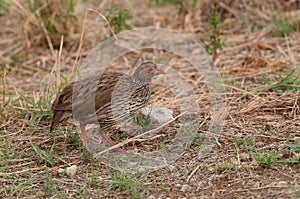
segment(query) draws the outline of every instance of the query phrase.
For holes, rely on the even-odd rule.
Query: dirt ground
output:
[[[231,0],[219,1],[197,0],[195,6],[184,1],[114,1],[110,0],[98,1],[20,0],[0,0],[0,87],[0,198],[197,198],[300,198],[300,73],[299,69],[300,53],[300,2],[296,0],[243,0],[235,1]],[[155,60],[172,65],[174,69],[181,72],[194,88],[199,106],[200,127],[191,144],[177,160],[167,167],[158,170],[135,174],[118,171],[92,156],[84,147],[72,124],[58,128],[54,133],[49,131],[52,114],[51,105],[56,93],[69,82],[75,79],[76,70],[93,48],[105,38],[112,36],[111,28],[116,32],[116,25],[107,26],[102,17],[107,15],[113,4],[129,11],[132,17],[125,21],[134,28],[149,27],[158,27],[171,29],[187,35],[205,48],[211,49],[218,44],[211,42],[214,35],[223,47],[210,55],[221,74],[223,80],[227,114],[221,132],[214,135],[214,146],[206,156],[202,156],[201,149],[205,137],[208,132],[210,122],[214,120],[211,113],[211,106],[203,77],[190,70],[187,63],[179,57],[162,51],[147,50],[141,55],[140,51],[131,52],[116,60],[111,70],[124,72],[138,60]],[[163,127],[162,134],[153,139],[147,138],[125,146],[139,153],[144,153],[164,147],[168,139],[174,138],[175,123]],[[178,116],[180,112],[176,98],[168,91],[163,92],[159,86],[153,86],[153,97],[149,104],[160,104],[174,111],[174,117]],[[220,22],[215,30],[210,22],[215,15],[220,16]],[[77,165],[77,172],[73,177],[65,169],[73,165]],[[114,132],[111,137],[116,140],[128,138],[120,132]],[[121,62],[126,68],[117,68]]]

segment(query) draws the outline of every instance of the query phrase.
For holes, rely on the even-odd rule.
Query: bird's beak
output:
[[[157,68],[157,70],[156,68],[153,72],[153,74],[157,75],[162,74],[166,74],[166,72],[162,70]]]

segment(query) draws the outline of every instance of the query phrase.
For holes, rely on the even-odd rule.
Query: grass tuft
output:
[[[298,76],[298,69],[295,69],[293,70],[285,76],[284,76],[278,72],[276,72],[274,73],[278,76],[277,77],[276,79],[271,79],[267,78],[264,74],[261,74],[261,76],[263,80],[263,85],[265,85],[257,90],[262,91],[281,92],[291,92],[295,91],[300,90],[300,80]]]
[[[271,153],[266,153],[258,152],[258,151],[250,153],[252,158],[255,159],[259,166],[263,167],[264,168],[269,168],[274,164],[278,163],[278,161],[280,157],[277,152],[273,150]]]
[[[53,151],[55,144],[55,142],[51,147],[50,149],[47,153],[46,151],[41,149],[32,142],[32,140],[30,140],[31,145],[34,151],[39,158],[41,160],[46,164],[52,167],[55,163]]]
[[[283,37],[291,33],[295,30],[299,28],[300,24],[299,25],[299,21],[293,21],[287,16],[283,13],[279,13],[281,14],[277,14],[271,22],[271,23],[273,26],[272,32],[275,37]]]
[[[197,2],[197,0],[150,0],[150,4],[158,6],[161,6],[167,4],[171,4],[179,7],[179,13],[185,15],[196,8]]]
[[[211,13],[209,20],[210,31],[209,32],[209,43],[205,48],[206,52],[212,55],[212,59],[215,61],[218,55],[218,51],[223,49],[224,45],[225,46],[224,42],[222,42],[220,36],[222,32],[220,25],[221,25],[221,15],[219,11],[218,6],[215,4],[213,4],[211,10],[212,15]]]
[[[82,4],[82,0],[54,0],[50,1],[44,0],[25,0],[20,2],[15,0],[11,2],[15,7],[16,11],[19,13],[20,17],[24,22],[22,27],[23,29],[23,35],[26,40],[26,42],[29,46],[42,45],[47,45],[51,48],[58,49],[60,44],[61,36],[65,36],[67,44],[71,44],[79,38],[80,33],[82,30],[82,18],[80,8]]]
[[[115,170],[114,174],[111,174],[111,176],[112,180],[108,183],[112,186],[112,188],[117,190],[121,190],[125,192],[130,194],[133,199],[139,199],[143,198],[142,195],[143,188],[143,183],[138,181],[135,175],[133,175],[122,172]]]

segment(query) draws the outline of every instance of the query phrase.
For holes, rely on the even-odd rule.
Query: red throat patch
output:
[[[151,83],[152,82],[152,78],[150,78],[146,80],[148,82],[146,83]]]

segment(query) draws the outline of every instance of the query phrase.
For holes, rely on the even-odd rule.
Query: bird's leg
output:
[[[85,126],[82,122],[80,122],[80,126],[82,134],[84,144],[83,142],[83,146],[85,147],[87,146],[87,135],[86,131]]]
[[[103,135],[103,138],[112,146],[117,144],[109,137],[110,136],[105,135]]]
[[[116,145],[116,144],[109,136],[102,134],[100,135],[112,146]],[[126,150],[125,150],[121,148],[114,148],[116,149],[112,149],[112,151],[124,153],[126,153]]]
[[[80,126],[82,134],[84,144],[83,142],[83,146],[85,147],[87,146],[87,135],[85,125],[81,122],[80,121]],[[101,136],[112,146],[116,145],[116,144],[109,136],[105,135],[104,135],[100,133]],[[111,149],[116,152],[126,153],[126,150],[119,148],[114,148],[116,149]]]

